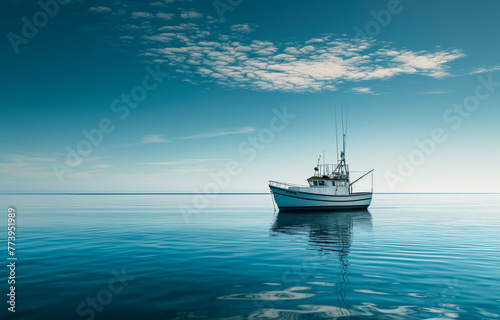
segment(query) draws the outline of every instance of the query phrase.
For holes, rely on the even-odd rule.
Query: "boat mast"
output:
[[[346,121],[345,125],[344,140],[343,146],[344,150],[344,165],[345,163],[345,156],[346,140],[347,131],[348,119],[348,107],[346,107]]]
[[[335,125],[336,141],[336,158],[337,164],[339,160],[338,143],[338,136],[337,119],[337,108],[335,105]]]
[[[342,145],[343,143],[341,154],[341,160],[340,164],[341,174],[348,174],[347,171],[345,160],[346,138],[347,130],[347,120],[348,114],[346,110],[346,116],[345,127],[344,124],[344,110],[343,112],[344,107],[342,105],[341,111],[342,131]]]
[[[341,176],[346,175],[347,180],[349,179],[348,174],[348,170],[345,161],[346,139],[347,131],[348,109],[346,111],[346,120],[344,126],[344,107],[345,106],[341,105],[341,115],[342,137],[342,149],[340,153],[340,158],[339,160],[338,133],[337,108],[335,106],[335,122],[336,144],[337,165],[332,173],[334,175],[336,174]]]
[[[343,163],[345,159],[345,139],[344,126],[344,122],[343,111],[344,107],[342,104],[341,109],[341,115],[342,133],[342,141],[343,147],[341,153],[341,162]]]

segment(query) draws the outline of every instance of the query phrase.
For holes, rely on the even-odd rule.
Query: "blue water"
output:
[[[8,205],[17,208],[16,315],[7,311],[8,304],[4,302],[0,314],[3,319],[242,319],[260,318],[281,319],[500,319],[500,195],[377,194],[368,211],[306,214],[274,214],[270,195],[221,195],[210,198],[208,207],[195,214],[182,214],[179,205],[191,205],[194,195],[1,195],[0,200],[4,212],[0,228],[6,230]],[[8,269],[3,267],[1,289],[6,297]],[[6,247],[6,231],[1,231],[2,248]],[[6,263],[6,249],[0,258]]]

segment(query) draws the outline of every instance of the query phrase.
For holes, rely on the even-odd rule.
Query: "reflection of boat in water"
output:
[[[272,236],[276,236],[284,234],[291,235],[307,234],[309,238],[309,244],[322,253],[337,253],[340,268],[336,285],[336,290],[339,308],[346,309],[350,308],[347,299],[347,291],[350,286],[348,276],[348,268],[349,264],[348,259],[349,252],[352,242],[353,228],[363,228],[371,230],[372,226],[372,219],[369,210],[355,210],[357,211],[313,212],[308,211],[307,214],[279,212],[270,230]]]
[[[362,227],[371,229],[372,225],[371,213],[367,210],[351,210],[343,211],[325,212],[327,211],[315,212],[307,211],[307,215],[299,212],[279,212],[271,229],[271,235],[287,234],[291,235],[308,233],[311,245],[315,246],[319,251],[331,251],[348,250],[351,244],[353,226]]]

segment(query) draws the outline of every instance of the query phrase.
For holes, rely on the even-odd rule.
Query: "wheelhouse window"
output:
[[[325,181],[318,181],[318,182],[320,186],[324,186],[325,185]]]
[[[318,185],[318,181],[314,180],[313,183],[316,187]]]

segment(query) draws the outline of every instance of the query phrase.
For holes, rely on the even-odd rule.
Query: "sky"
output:
[[[374,168],[374,192],[500,192],[500,147],[500,69],[498,36],[500,5],[499,1],[265,1],[233,0],[199,1],[177,0],[157,1],[11,0],[4,3],[0,25],[4,36],[1,43],[0,192],[268,192],[268,179],[304,185],[323,152],[327,163],[336,162],[335,122],[339,128],[341,111],[348,115],[346,157],[353,175]]]

